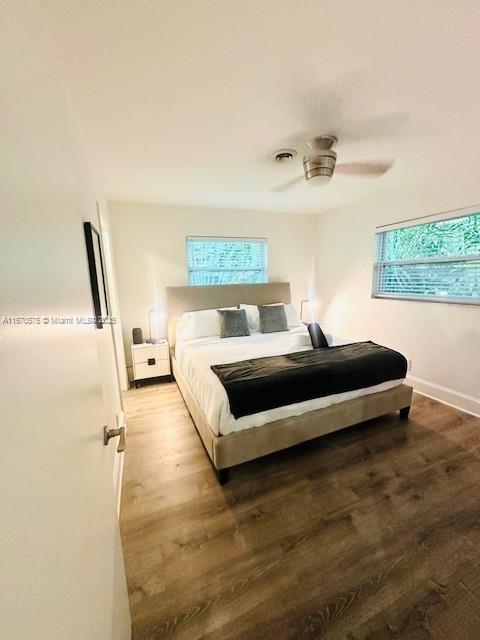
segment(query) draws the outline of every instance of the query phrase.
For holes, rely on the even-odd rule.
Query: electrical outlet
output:
[[[412,367],[412,360],[410,359],[408,359],[407,364],[407,370],[410,371],[411,371]]]

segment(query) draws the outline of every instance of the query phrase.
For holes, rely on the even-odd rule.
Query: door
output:
[[[104,325],[105,331],[97,333],[97,343],[101,359],[104,364],[104,373],[102,377],[102,382],[106,412],[105,422],[109,425],[114,424],[118,427],[126,426],[121,393],[122,388],[129,388],[126,379],[126,368],[122,342],[118,344],[121,333],[120,318],[110,234],[108,211],[105,205],[97,204],[98,217],[97,221],[99,233],[101,238],[102,251],[103,271],[106,290],[106,300],[109,312],[112,317],[113,323]],[[118,514],[120,509],[124,454],[116,452],[116,448],[112,447],[113,482]],[[110,372],[115,369],[116,376],[112,377]]]
[[[130,618],[112,475],[116,440],[104,447],[102,433],[107,415],[114,416],[116,409],[104,391],[104,382],[110,378],[112,390],[116,383],[116,369],[103,357],[98,342],[107,337],[87,321],[92,315],[92,299],[82,221],[95,218],[98,193],[86,167],[72,125],[72,116],[47,25],[42,10],[42,2],[5,0],[1,9],[0,68],[4,89],[0,103],[0,202],[0,459],[0,640],[127,640],[130,636]]]

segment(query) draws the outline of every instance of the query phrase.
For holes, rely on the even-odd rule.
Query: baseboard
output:
[[[473,397],[440,385],[435,384],[413,376],[408,376],[406,382],[414,387],[414,391],[453,407],[480,418],[480,400]]]

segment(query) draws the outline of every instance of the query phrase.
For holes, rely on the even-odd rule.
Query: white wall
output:
[[[0,107],[1,170],[0,175],[0,368],[2,383],[0,389],[0,502],[2,506],[0,533],[0,640],[32,639],[41,640],[127,640],[130,636],[129,612],[113,486],[113,447],[103,447],[102,425],[114,426],[119,400],[111,338],[107,330],[98,331],[91,326],[44,324],[43,318],[92,316],[92,303],[83,226],[83,220],[97,221],[97,201],[102,197],[83,157],[76,122],[69,104],[50,29],[37,0],[6,0],[1,6],[0,71],[3,92]],[[24,316],[41,319],[39,324],[8,324],[4,319]]]
[[[268,273],[270,281],[289,281],[292,286],[292,300],[299,310],[301,299],[308,297],[308,288],[312,278],[315,241],[316,216],[305,215],[180,207],[133,203],[110,202],[109,207],[121,313],[127,361],[130,365],[131,332],[133,327],[143,327],[144,337],[148,337],[148,310],[158,304],[161,308],[165,303],[165,286],[188,285],[186,258],[186,235],[247,236],[268,238]]]
[[[370,198],[357,205],[333,211],[319,216],[318,237],[318,282],[322,306],[321,318],[330,331],[352,338],[371,339],[399,350],[412,360],[411,381],[418,390],[480,415],[480,307],[423,302],[376,299],[371,298],[375,226],[469,205],[475,202],[478,197],[471,183],[454,183],[446,177],[432,188],[429,184],[412,194],[399,191],[381,199]]]

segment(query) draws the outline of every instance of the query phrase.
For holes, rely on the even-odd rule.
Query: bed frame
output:
[[[262,304],[278,302],[291,303],[290,283],[269,283],[267,284],[181,287],[167,287],[168,335],[171,352],[173,374],[188,409],[221,484],[227,482],[230,468],[237,465],[347,427],[399,410],[401,419],[408,419],[412,395],[412,387],[403,384],[383,392],[371,394],[296,416],[277,420],[260,427],[253,428],[218,437],[209,425],[205,415],[189,387],[177,364],[174,352],[177,322],[183,312],[230,306],[235,306],[240,303],[253,304]]]

